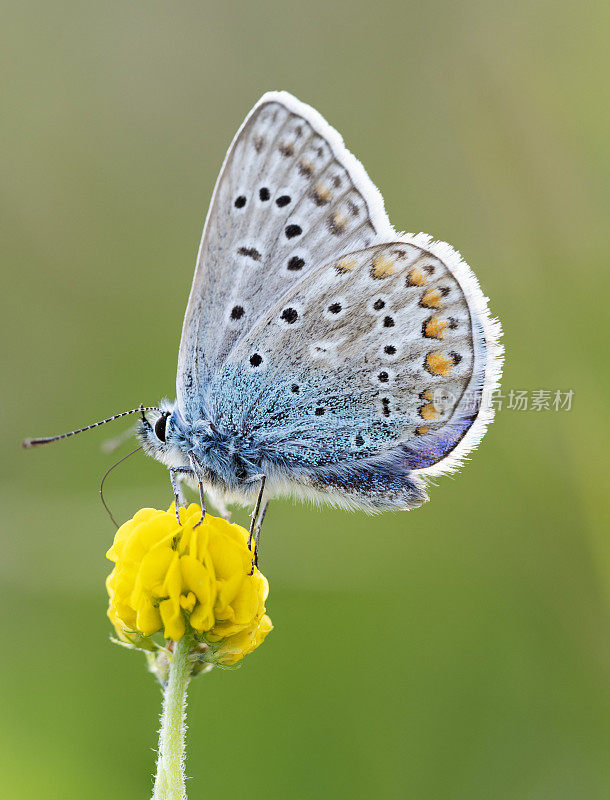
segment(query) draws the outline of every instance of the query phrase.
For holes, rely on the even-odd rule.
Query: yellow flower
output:
[[[264,614],[261,618],[256,620],[250,627],[232,636],[225,638],[217,649],[216,656],[219,663],[226,665],[231,665],[236,663],[259,646],[273,627],[272,623],[268,615]]]
[[[266,579],[253,565],[253,554],[247,547],[248,533],[244,528],[208,514],[200,526],[194,527],[200,518],[200,506],[192,504],[186,509],[180,508],[180,525],[176,519],[173,506],[168,510],[142,509],[119,529],[106,556],[116,564],[106,582],[110,600],[108,614],[121,640],[129,642],[135,637],[149,637],[161,630],[166,638],[178,642],[188,630],[210,647],[209,661],[213,663],[233,664],[258,647],[273,627],[264,607],[269,588]]]

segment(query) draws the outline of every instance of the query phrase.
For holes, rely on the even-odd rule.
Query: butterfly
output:
[[[482,438],[493,417],[492,393],[499,383],[502,362],[501,331],[472,271],[453,248],[424,234],[400,234],[390,225],[380,194],[357,159],[346,148],[340,135],[314,109],[285,92],[268,92],[252,108],[230,146],[214,190],[203,233],[180,342],[175,399],[143,410],[138,434],[144,450],[169,468],[177,508],[182,502],[181,481],[198,485],[204,515],[206,495],[223,514],[227,503],[255,503],[251,531],[258,535],[269,497],[287,495],[369,512],[416,508],[428,499],[425,482],[432,476],[453,471]]]

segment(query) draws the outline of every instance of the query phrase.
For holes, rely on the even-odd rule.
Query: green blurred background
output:
[[[600,800],[609,796],[607,603],[610,573],[607,506],[608,463],[602,431],[608,403],[607,347],[603,342],[610,247],[603,197],[608,184],[608,36],[610,8],[606,2],[330,2],[3,2],[2,90],[3,359],[2,556],[0,570],[4,640],[0,674],[3,691],[0,747],[4,798],[133,798],[150,796],[160,694],[141,657],[110,645],[104,584],[113,529],[97,498],[99,478],[115,457],[101,452],[100,443],[129,426],[120,424],[36,452],[19,450],[21,437],[56,433],[173,393],[178,340],[205,210],[225,151],[243,117],[263,91],[283,87],[318,108],[341,132],[381,189],[392,221],[399,229],[424,230],[457,245],[475,269],[504,327],[507,356],[503,390],[574,390],[572,411],[502,411],[470,464],[457,477],[440,479],[427,507],[375,518],[277,503],[270,510],[261,552],[275,632],[237,672],[216,671],[192,684],[189,740],[190,797],[415,798],[426,800]],[[124,520],[141,506],[170,504],[167,471],[140,454],[111,475],[106,491],[115,515]]]

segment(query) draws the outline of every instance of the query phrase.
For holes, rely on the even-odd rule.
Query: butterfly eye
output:
[[[160,441],[165,442],[166,440],[166,428],[167,420],[170,415],[168,412],[164,412],[157,420],[155,423],[154,430],[157,437]]]

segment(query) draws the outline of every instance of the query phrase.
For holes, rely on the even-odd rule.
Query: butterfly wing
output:
[[[427,499],[420,477],[452,470],[478,442],[493,416],[491,395],[500,371],[499,325],[488,317],[487,303],[472,272],[455,251],[420,234],[347,254],[311,271],[283,296],[234,347],[208,387],[204,402],[210,419],[252,445],[263,457],[265,474],[278,484],[288,476],[310,494],[324,494],[336,502],[368,508],[413,507]]]
[[[335,256],[393,238],[395,234],[384,211],[382,198],[359,162],[345,149],[341,137],[316,111],[283,91],[265,94],[243,123],[229,150],[216,185],[204,230],[183,328],[179,356],[177,386],[178,405],[183,416],[196,419],[201,412],[201,391],[232,348],[270,306],[315,268]]]

